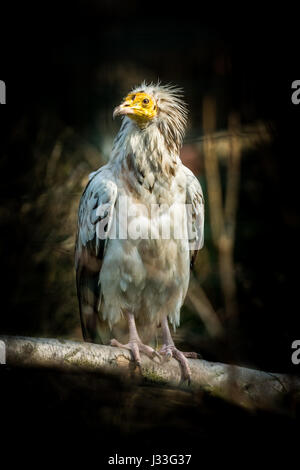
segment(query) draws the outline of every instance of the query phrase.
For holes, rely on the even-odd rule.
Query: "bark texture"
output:
[[[244,408],[286,412],[291,413],[300,399],[300,378],[283,374],[266,372],[238,366],[219,363],[215,363],[197,359],[189,359],[192,376],[190,385],[181,382],[181,371],[178,363],[173,358],[168,362],[160,363],[142,355],[141,371],[135,367],[130,352],[123,349],[108,346],[65,340],[42,338],[0,336],[0,340],[4,342],[6,347],[6,366],[12,367],[47,368],[64,371],[102,373],[116,373],[124,375],[124,379],[148,381],[149,383],[178,387],[195,392],[202,390]]]

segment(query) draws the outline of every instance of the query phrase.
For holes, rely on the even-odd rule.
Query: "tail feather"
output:
[[[106,344],[109,342],[110,336],[108,325],[99,318],[99,310],[101,307],[101,287],[98,283],[99,276],[98,273],[92,272],[85,267],[79,267],[76,273],[77,292],[78,296],[79,304],[80,318],[83,337],[85,341],[101,344]]]

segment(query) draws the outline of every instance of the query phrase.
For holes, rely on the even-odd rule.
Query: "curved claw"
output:
[[[162,356],[163,354],[164,360],[164,362],[168,362],[173,356],[172,349],[175,347],[173,346],[166,346],[164,345],[159,351]]]
[[[166,363],[172,357],[178,361],[181,367],[181,372],[182,376],[181,379],[181,383],[187,382],[189,386],[191,382],[191,372],[189,364],[186,358],[197,358],[198,354],[190,352],[182,352],[177,349],[174,345],[165,344],[160,350],[160,354],[164,356]]]
[[[186,358],[201,359],[202,359],[202,355],[198,353],[194,352],[182,352]]]
[[[182,377],[181,381],[179,382],[182,384],[184,384],[187,380],[187,385],[190,386],[191,384],[191,377],[187,376],[189,377]]]
[[[163,362],[169,362],[170,360],[173,356],[172,352],[170,351],[163,352],[165,351],[161,352],[161,353],[163,356]]]
[[[153,360],[155,358],[159,359],[159,362],[162,362],[162,356],[155,350],[153,350],[152,355]]]
[[[140,369],[141,367],[141,362],[140,353],[144,353],[146,355],[150,358],[154,360],[155,357],[159,359],[160,363],[161,361],[161,355],[151,347],[142,343],[142,342],[134,340],[130,341],[126,344],[119,343],[116,339],[112,339],[110,342],[111,346],[123,348],[131,351],[134,360]]]

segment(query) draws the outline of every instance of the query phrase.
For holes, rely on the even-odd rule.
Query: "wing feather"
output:
[[[198,251],[203,247],[204,243],[204,199],[202,189],[200,183],[194,174],[188,168],[184,166],[184,171],[186,175],[187,181],[186,203],[191,204],[192,210],[192,232],[194,235],[194,239],[190,243],[191,253],[190,258],[191,268],[193,268],[196,258]]]
[[[84,339],[88,341],[99,342],[104,342],[99,333],[99,324],[98,313],[101,301],[101,287],[99,283],[99,277],[104,256],[107,240],[107,236],[109,232],[113,217],[113,212],[117,196],[117,186],[113,180],[110,172],[104,167],[90,175],[90,179],[82,196],[79,204],[77,233],[75,253],[76,280],[81,322]]]

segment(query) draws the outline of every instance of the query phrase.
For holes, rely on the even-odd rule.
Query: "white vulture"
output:
[[[115,108],[113,116],[122,116],[122,124],[114,142],[109,162],[90,175],[90,179],[80,200],[75,257],[77,287],[83,336],[86,341],[105,342],[101,334],[101,325],[107,325],[106,332],[126,318],[130,335],[127,344],[122,344],[116,339],[111,339],[110,344],[131,350],[134,359],[139,367],[141,352],[159,361],[173,357],[180,362],[183,380],[190,380],[190,369],[186,357],[197,357],[196,353],[181,352],[175,347],[169,328],[169,321],[175,329],[180,323],[180,311],[188,289],[190,270],[197,252],[203,246],[204,216],[204,203],[201,187],[197,179],[189,169],[182,164],[179,156],[185,130],[187,113],[186,106],[182,98],[182,90],[171,85],[149,84],[144,83],[129,93],[120,106]],[[139,324],[148,333],[161,326],[162,344],[158,351],[142,341]]]

